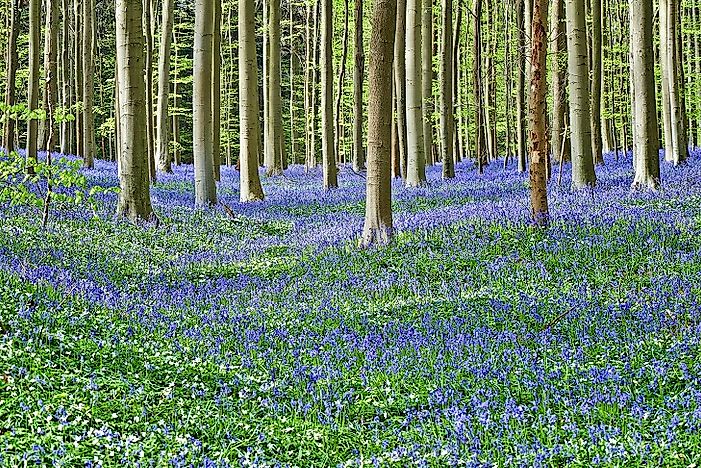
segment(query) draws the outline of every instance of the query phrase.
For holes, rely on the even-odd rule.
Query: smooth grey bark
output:
[[[442,177],[448,179],[455,177],[453,135],[455,130],[453,104],[453,56],[452,52],[453,42],[452,0],[442,0],[441,5],[442,24],[441,35],[440,80],[440,105],[441,109],[440,118],[441,156],[443,166]]]
[[[170,63],[172,36],[174,19],[174,10],[175,0],[164,0],[162,12],[161,28],[161,41],[159,47],[158,82],[157,120],[156,131],[156,156],[159,170],[166,172],[172,172],[171,161],[171,155],[169,149],[169,120],[168,109],[170,86]]]
[[[47,0],[46,5],[45,32],[44,63],[45,78],[44,95],[44,102],[43,106],[46,112],[46,119],[42,124],[40,143],[42,149],[49,151],[54,151],[57,143],[57,137],[55,117],[55,112],[58,106],[58,56],[60,19],[59,21],[60,9],[59,0]]]
[[[363,33],[363,0],[355,0],[355,38],[353,92],[353,151],[352,162],[353,170],[357,172],[362,170],[365,165],[365,152],[363,142],[363,123],[364,119],[363,110],[363,91],[365,59]]]
[[[656,104],[653,45],[653,21],[654,15],[652,3],[635,0],[630,0],[629,4],[631,19],[631,34],[630,39],[632,63],[633,103],[634,140],[633,145],[635,168],[635,177],[632,188],[656,190],[660,185],[659,138]]]
[[[264,194],[258,172],[259,145],[257,129],[259,124],[258,101],[258,85],[257,54],[255,36],[255,0],[239,0],[238,11],[239,43],[239,106],[240,128],[240,152],[239,156],[240,170],[240,202],[246,202],[264,199]]]
[[[586,23],[586,12],[584,6],[584,0],[567,0],[566,7],[568,50],[568,81],[570,101],[570,114],[572,157],[572,188],[577,189],[592,187],[596,184],[591,138],[592,132],[591,128],[589,86],[589,74]]]
[[[602,66],[602,0],[590,0],[591,4],[591,16],[592,20],[591,37],[591,92],[590,96],[591,102],[591,124],[592,150],[595,163],[600,165],[604,164],[602,145],[602,129],[601,108],[602,86],[601,74]]]
[[[433,79],[433,0],[423,0],[422,17],[422,81],[423,113],[424,155],[428,165],[432,165],[434,161],[432,155],[433,133],[432,117],[433,91],[432,87]]]
[[[344,0],[344,26],[343,33],[341,61],[338,74],[338,86],[334,108],[335,115],[334,119],[335,127],[334,152],[339,163],[341,163],[341,140],[343,135],[341,109],[342,111],[342,99],[344,92],[344,88],[346,72],[346,65],[348,54],[349,24],[349,0]]]
[[[213,133],[212,129],[213,119],[212,86],[211,74],[214,27],[214,4],[209,0],[196,0],[195,7],[195,30],[193,56],[193,146],[195,181],[195,205],[199,207],[212,206],[216,205],[217,201],[213,162]]]
[[[149,185],[149,171],[147,158],[146,125],[146,115],[144,111],[146,100],[144,76],[145,67],[144,46],[144,36],[142,26],[142,0],[116,0],[116,33],[119,100],[119,130],[120,134],[119,167],[120,191],[118,199],[117,214],[135,222],[152,220],[154,216],[151,205]]]
[[[390,155],[392,143],[392,68],[395,33],[397,4],[396,0],[377,0],[374,7],[372,22],[373,26],[371,41],[369,72],[368,131],[368,169],[366,185],[366,215],[360,245],[364,247],[386,244],[391,241],[393,233],[393,224],[391,206],[391,167]]]
[[[407,171],[405,185],[409,187],[416,187],[424,185],[426,181],[423,124],[423,118],[422,55],[422,0],[407,0],[406,43],[406,90],[407,146]]]
[[[327,190],[338,187],[336,159],[334,152],[333,98],[333,54],[332,50],[333,30],[333,0],[321,0],[321,100],[321,110],[323,177],[323,187]]]
[[[83,0],[83,45],[82,64],[84,81],[83,82],[83,107],[82,118],[83,158],[84,166],[90,168],[94,166],[95,147],[94,96],[94,35],[95,15],[94,0]]]
[[[553,159],[557,162],[570,160],[570,141],[566,127],[566,117],[569,110],[567,100],[567,77],[566,70],[567,54],[566,33],[564,21],[564,0],[552,0],[551,27],[554,36],[551,42],[552,49],[550,54],[553,58],[551,80],[553,89],[552,93],[553,109],[551,124],[551,144]]]
[[[266,125],[265,162],[267,168],[266,173],[269,177],[283,174],[282,159],[282,144],[283,140],[282,129],[281,66],[281,27],[280,23],[281,9],[280,0],[269,0],[268,23],[268,31],[267,94],[268,101],[264,103],[268,120]]]
[[[407,127],[406,116],[406,14],[406,0],[397,0],[396,17],[396,24],[394,46],[394,91],[396,100],[397,135],[399,146],[399,151],[398,155],[400,164],[401,177],[406,180],[407,150],[407,146],[406,131]]]
[[[518,172],[525,172],[527,164],[526,133],[526,74],[527,63],[526,58],[526,30],[524,14],[525,4],[526,0],[517,0],[516,17],[518,36],[518,63],[517,67],[518,73],[516,95],[517,93],[516,106],[517,146],[518,168]]]
[[[29,110],[33,112],[39,110],[40,80],[40,53],[41,47],[40,43],[41,21],[41,0],[30,0],[29,5],[29,66],[28,89],[28,104]],[[27,171],[32,174],[34,170],[32,161],[36,161],[37,157],[38,137],[38,122],[37,118],[30,118],[27,124],[27,134],[26,149]]]
[[[9,108],[16,104],[16,76],[19,62],[17,47],[20,25],[20,10],[22,0],[11,0],[10,21],[6,54],[6,82],[5,105]],[[15,119],[9,118],[5,120],[3,132],[3,146],[8,152],[12,152],[15,148],[16,128]]]

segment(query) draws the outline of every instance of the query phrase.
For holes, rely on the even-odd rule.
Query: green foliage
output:
[[[31,206],[47,212],[51,204],[60,209],[64,208],[87,205],[95,214],[98,195],[108,193],[115,193],[120,189],[116,187],[106,188],[98,186],[89,186],[86,176],[80,171],[81,163],[62,158],[55,162],[48,159],[41,161],[26,159],[15,151],[4,157],[0,157],[0,203],[7,203],[11,206]]]

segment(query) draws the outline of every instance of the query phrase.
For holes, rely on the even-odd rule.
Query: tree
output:
[[[44,108],[47,112],[46,119],[42,128],[40,143],[42,149],[49,151],[53,151],[56,145],[55,118],[55,112],[58,102],[58,40],[60,23],[59,19],[60,11],[60,7],[59,0],[47,0],[46,4],[44,62],[44,68],[46,76],[44,90]]]
[[[678,39],[680,34],[679,19],[679,0],[662,0],[660,4],[661,26],[661,51],[662,73],[667,80],[663,80],[663,86],[666,85],[668,100],[663,104],[667,106],[668,118],[665,119],[666,128],[665,133],[666,160],[677,166],[686,162],[687,154],[686,116],[684,105],[684,94],[682,90],[681,68],[682,58]]]
[[[454,124],[452,83],[453,79],[453,73],[452,48],[453,44],[452,29],[452,0],[442,0],[441,7],[442,20],[441,39],[440,74],[440,104],[441,108],[440,121],[441,151],[441,156],[443,167],[442,174],[445,179],[455,178],[453,140]]]
[[[20,23],[19,19],[22,0],[12,0],[10,6],[10,20],[7,49],[6,54],[6,65],[7,69],[5,103],[8,109],[16,104],[16,77],[19,58],[18,60],[17,42],[19,34]],[[3,137],[3,146],[9,152],[14,151],[15,147],[16,128],[14,119],[9,117],[5,119]]]
[[[595,186],[596,176],[594,170],[591,136],[592,132],[591,125],[589,91],[589,73],[586,30],[586,14],[583,0],[567,0],[566,7],[566,16],[568,47],[568,80],[570,100],[570,112],[572,163],[572,186],[576,189]]]
[[[535,0],[533,4],[531,47],[530,101],[529,110],[530,170],[530,189],[533,220],[536,225],[544,227],[548,225],[549,217],[547,194],[547,178],[546,165],[547,161],[546,110],[547,69],[546,65],[547,43],[546,24],[547,0]]]
[[[265,142],[265,164],[267,168],[267,176],[277,176],[283,173],[282,154],[283,150],[282,119],[281,76],[281,32],[280,19],[281,11],[280,0],[269,0],[268,9],[268,44],[267,91],[268,99],[265,103],[266,109],[265,114],[268,119],[266,126]]]
[[[83,108],[82,125],[83,151],[82,155],[85,166],[91,168],[94,166],[95,138],[95,130],[93,100],[94,96],[94,43],[94,27],[95,21],[94,0],[83,0],[83,35],[82,46],[83,89]]]
[[[397,0],[394,51],[394,91],[396,99],[396,107],[395,109],[397,121],[398,154],[401,177],[406,180],[407,147],[406,130],[407,130],[406,111],[406,17],[406,0]]]
[[[121,189],[118,201],[117,213],[135,222],[154,219],[150,197],[146,134],[146,116],[143,110],[146,102],[144,75],[145,68],[144,45],[144,36],[142,26],[142,0],[116,0],[116,37],[119,90],[120,149],[119,176]]]
[[[240,0],[238,20],[239,30],[239,105],[240,127],[240,152],[239,156],[240,170],[240,202],[262,200],[264,195],[258,173],[258,154],[260,149],[257,137],[257,130],[259,123],[258,104],[258,89],[257,56],[255,37],[255,0]]]
[[[593,157],[596,164],[604,164],[602,149],[602,130],[601,107],[602,79],[601,81],[602,59],[602,0],[590,0],[592,25],[591,30],[591,98],[591,136]]]
[[[212,82],[211,76],[214,26],[214,5],[210,0],[196,0],[195,7],[195,42],[193,53],[193,143],[195,182],[195,205],[201,207],[215,205],[217,201],[216,194],[216,185],[214,176],[213,137],[212,125],[213,121]]]
[[[518,73],[517,80],[516,120],[517,130],[517,146],[518,168],[518,172],[525,172],[527,163],[526,134],[524,122],[526,121],[526,104],[525,100],[526,92],[526,71],[527,66],[526,57],[526,30],[524,14],[525,3],[527,0],[517,0],[516,16],[518,35],[518,60],[517,69]]]
[[[422,65],[422,9],[421,0],[407,0],[406,39],[406,108],[407,130],[406,134],[407,140],[407,171],[405,184],[410,187],[417,187],[426,183],[423,125],[424,114],[423,109]],[[452,102],[450,111],[452,114]]]
[[[40,59],[41,5],[41,0],[30,0],[29,5],[29,67],[28,90],[28,106],[30,111],[34,112],[39,110],[40,78]],[[33,169],[32,160],[36,161],[37,157],[38,121],[37,116],[30,116],[27,126],[26,157],[27,163],[27,171],[33,174]]]
[[[355,0],[355,42],[354,65],[353,88],[353,151],[352,162],[354,171],[361,171],[365,164],[365,153],[363,143],[363,97],[364,69],[365,63],[363,33],[363,0]]]
[[[567,53],[566,34],[564,22],[564,0],[552,0],[552,29],[554,37],[551,43],[553,61],[552,68],[552,94],[553,108],[551,124],[551,144],[553,159],[558,162],[570,161],[570,142],[567,132],[567,126],[566,122],[569,109],[566,93],[567,81],[566,68]]]
[[[633,93],[634,97],[633,118],[635,128],[633,146],[635,166],[635,177],[632,188],[656,190],[660,185],[659,143],[658,122],[656,106],[654,65],[653,42],[653,21],[654,15],[652,3],[635,0],[630,0],[631,46]]]
[[[386,244],[391,241],[393,233],[393,224],[391,206],[391,163],[390,159],[392,123],[392,70],[397,8],[397,0],[376,0],[372,20],[372,30],[369,71],[368,132],[368,170],[366,186],[366,208],[364,228],[360,244],[365,247]]]
[[[333,29],[333,19],[332,0],[321,0],[321,81],[321,111],[323,174],[323,186],[326,190],[338,187],[336,160],[334,152],[333,100],[333,53],[332,49]]]
[[[174,18],[174,0],[164,0],[162,9],[161,32],[161,40],[159,48],[158,79],[158,88],[156,138],[156,156],[159,170],[166,172],[172,172],[171,163],[171,157],[169,149],[169,122],[168,109],[170,86],[170,64],[171,46]]]
[[[433,140],[432,110],[431,108],[433,101],[433,44],[434,40],[433,35],[433,0],[423,0],[422,23],[422,86],[423,108],[424,112],[423,119],[424,149],[424,154],[425,158],[429,164],[433,164],[432,150]]]

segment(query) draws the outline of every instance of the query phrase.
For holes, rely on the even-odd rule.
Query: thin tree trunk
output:
[[[265,138],[265,162],[267,169],[265,173],[269,176],[277,176],[282,174],[282,134],[281,64],[281,28],[280,21],[281,9],[280,0],[268,0],[268,24],[267,85],[267,100],[265,104],[267,120]]]
[[[84,0],[83,3],[83,63],[82,62],[84,80],[83,85],[83,116],[82,120],[83,128],[82,132],[83,142],[83,155],[84,166],[90,168],[94,166],[95,145],[94,116],[93,102],[94,94],[94,29],[95,19],[94,0]]]
[[[214,175],[215,181],[220,181],[221,177],[221,102],[222,98],[221,87],[221,67],[222,63],[221,56],[221,30],[222,12],[221,1],[214,1],[214,8],[212,50],[212,134],[212,143],[213,147],[212,151]]]
[[[362,170],[365,165],[365,152],[363,142],[363,90],[365,58],[364,51],[363,28],[363,0],[355,0],[355,56],[354,65],[353,88],[354,113],[353,116],[353,160],[352,159],[353,170],[357,172]]]
[[[441,0],[441,28],[440,88],[440,104],[441,108],[440,119],[441,157],[443,166],[442,175],[444,179],[450,179],[455,177],[453,138],[454,127],[453,100],[453,69],[454,65],[452,51],[453,41],[452,0]]]
[[[516,109],[517,119],[517,140],[518,172],[525,172],[527,163],[526,136],[526,103],[525,99],[526,93],[526,71],[527,66],[526,55],[526,35],[524,13],[525,3],[527,0],[517,0],[517,14],[518,46],[519,51],[518,56],[518,69]],[[476,100],[475,106],[480,106],[479,101]],[[477,37],[477,31],[474,36]],[[476,125],[480,125],[478,121]],[[478,152],[478,158],[480,157]]]
[[[341,121],[342,98],[343,94],[346,71],[346,65],[348,53],[349,25],[349,0],[344,0],[344,25],[342,45],[342,54],[338,77],[338,88],[336,96],[335,109],[335,116],[334,120],[335,126],[335,132],[334,151],[339,163],[341,155],[341,140],[342,136]]]
[[[321,45],[322,49],[321,58],[321,107],[323,175],[323,186],[326,190],[338,187],[336,160],[334,152],[333,100],[333,55],[332,51],[333,29],[333,5],[332,0],[321,0]]]
[[[12,0],[10,16],[10,25],[8,37],[8,44],[6,53],[7,61],[6,65],[7,71],[5,100],[5,104],[9,109],[16,104],[16,76],[19,58],[18,60],[17,42],[19,34],[20,22],[21,0]],[[5,119],[3,137],[4,138],[3,145],[6,151],[11,152],[15,150],[16,126],[15,120],[11,115]]]
[[[432,154],[433,136],[432,113],[433,99],[433,91],[432,87],[433,81],[433,0],[423,0],[422,19],[422,86],[423,108],[424,112],[423,119],[424,147],[424,155],[428,165],[433,165],[435,162]]]
[[[546,115],[547,69],[546,65],[547,45],[546,23],[547,13],[547,0],[535,0],[533,9],[532,34],[532,67],[531,72],[529,117],[530,153],[530,185],[532,212],[534,223],[539,226],[547,226],[549,221],[549,215],[547,195],[547,176],[546,172],[547,154]]]
[[[164,172],[172,172],[171,161],[171,155],[169,149],[169,134],[168,130],[169,124],[168,108],[170,87],[170,66],[171,46],[173,30],[175,0],[164,0],[162,14],[162,22],[161,39],[159,51],[158,78],[158,103],[156,133],[157,138],[156,149],[156,158],[158,162],[159,169]]]
[[[423,113],[422,102],[423,98],[422,75],[422,44],[421,40],[422,32],[422,9],[421,0],[407,0],[406,43],[406,95],[407,141],[407,171],[405,183],[407,187],[417,187],[426,183],[423,125]]]
[[[41,21],[41,0],[30,0],[29,5],[29,63],[28,94],[29,110],[32,111],[38,110],[39,106],[40,82],[39,78],[40,68],[40,53],[41,47],[40,43]],[[38,119],[32,118],[28,121],[27,128],[26,155],[26,168],[28,173],[34,174],[34,163],[37,159]]]
[[[397,135],[399,143],[399,158],[402,178],[406,180],[407,168],[407,146],[406,131],[407,127],[406,116],[406,37],[406,0],[397,0],[397,5],[396,24],[394,46],[394,90],[397,101],[396,111],[397,113]]]

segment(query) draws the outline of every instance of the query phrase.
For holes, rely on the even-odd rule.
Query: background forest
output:
[[[352,0],[221,0],[0,0],[0,83],[4,83],[0,164],[0,466],[396,467],[415,466],[669,466],[690,468],[701,465],[701,20],[701,0]]]

